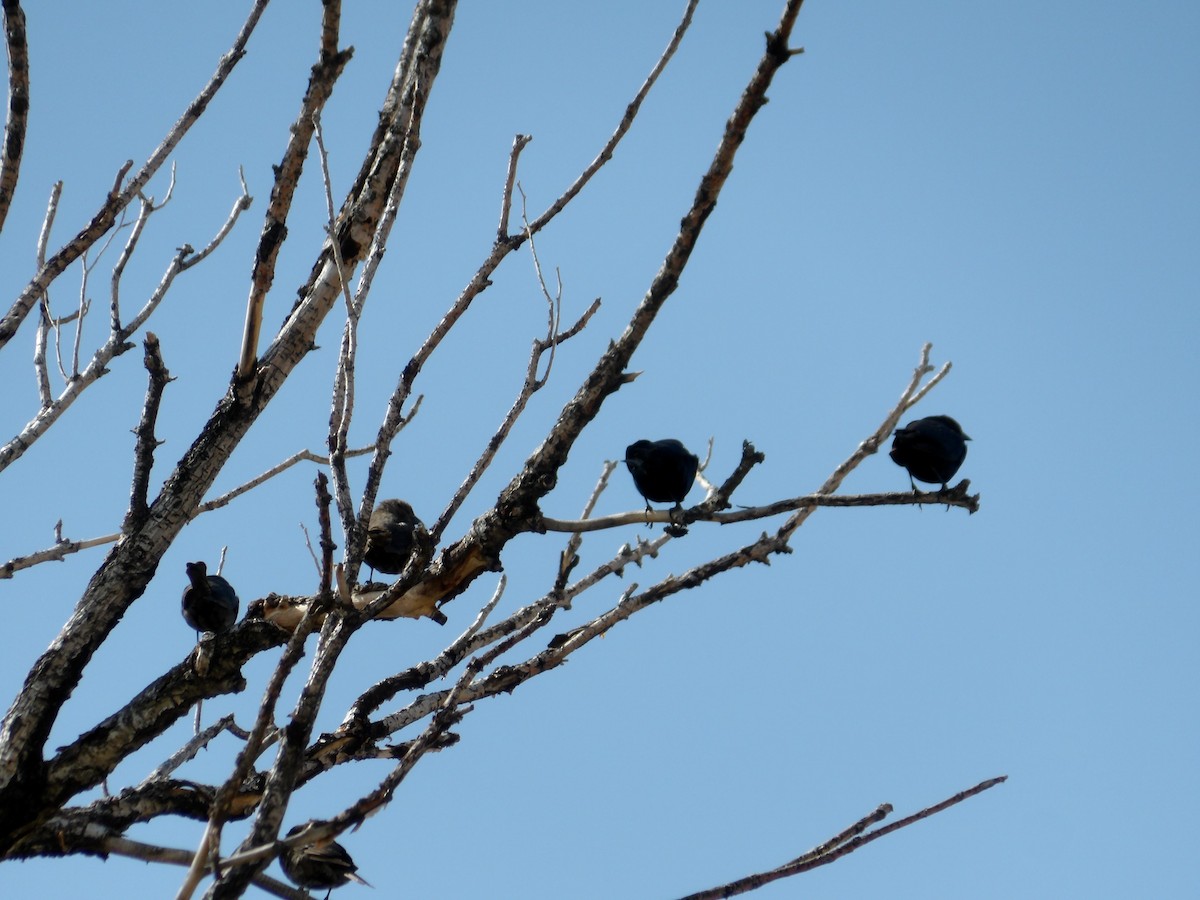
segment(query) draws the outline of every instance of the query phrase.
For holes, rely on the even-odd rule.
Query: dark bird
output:
[[[674,503],[679,509],[694,481],[698,470],[699,460],[679,441],[671,438],[657,441],[638,440],[626,448],[625,461],[637,489],[646,501],[648,511],[651,502]]]
[[[392,575],[401,574],[416,548],[429,543],[429,535],[420,519],[415,514],[409,503],[399,499],[384,499],[377,504],[371,515],[368,527],[366,548],[363,559],[372,570]]]
[[[938,415],[915,420],[896,430],[892,448],[889,455],[895,463],[907,469],[913,489],[917,490],[914,479],[933,484],[941,484],[944,491],[964,461],[967,453],[966,441],[972,440],[963,431],[958,422],[949,416]]]
[[[205,562],[187,562],[186,569],[190,584],[182,594],[182,613],[186,622],[198,632],[222,633],[232,628],[236,621],[239,608],[239,600],[229,581],[218,575],[208,575]]]
[[[356,874],[357,867],[347,851],[338,843],[329,837],[306,846],[286,847],[280,855],[279,860],[284,872],[291,881],[306,889],[327,889],[326,900],[333,888],[354,882],[370,887],[368,882]],[[307,826],[303,824],[293,827],[286,837],[291,837]]]

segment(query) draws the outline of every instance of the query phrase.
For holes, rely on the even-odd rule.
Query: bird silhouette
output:
[[[182,595],[182,613],[185,620],[197,633],[204,632],[221,633],[231,629],[236,621],[239,608],[239,600],[233,588],[226,579],[218,575],[208,575],[206,565],[203,561],[186,563],[186,570],[190,583]]]
[[[344,848],[330,837],[305,846],[287,847],[281,852],[279,859],[282,869],[289,879],[299,886],[308,889],[327,889],[326,900],[334,888],[353,882],[367,886],[371,885],[357,874],[357,866]],[[302,824],[294,827],[288,832],[287,838],[297,834],[306,826]]]
[[[936,415],[912,421],[896,431],[890,456],[893,461],[908,470],[913,491],[917,490],[914,479],[933,484],[941,484],[944,491],[964,461],[967,453],[966,441],[970,440],[956,420],[946,415]]]
[[[681,511],[683,501],[692,486],[698,470],[699,460],[680,441],[673,439],[651,441],[642,439],[626,447],[625,462],[633,478],[636,488],[646,501],[646,508],[649,513],[651,502],[674,503],[673,513]],[[673,517],[672,528],[680,530],[681,526],[675,524]]]
[[[369,520],[366,548],[363,559],[372,570],[392,575],[401,574],[417,547],[427,548],[431,538],[409,503],[399,499],[384,499],[377,504]]]

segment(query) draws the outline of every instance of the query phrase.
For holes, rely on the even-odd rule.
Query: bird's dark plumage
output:
[[[373,570],[392,575],[401,574],[416,548],[429,542],[429,536],[422,522],[416,516],[410,504],[400,499],[386,499],[377,504],[369,520],[366,548],[363,559]]]
[[[357,874],[357,867],[347,851],[336,841],[326,839],[306,846],[285,848],[279,858],[281,866],[289,879],[303,888],[331,889],[353,882],[371,886]],[[307,826],[302,824],[294,827],[287,833],[289,838]]]
[[[680,505],[692,486],[698,470],[699,460],[679,441],[671,438],[657,441],[640,440],[626,447],[625,461],[638,490],[647,502],[647,510],[651,502],[673,503]]]
[[[187,562],[186,569],[190,584],[182,594],[182,613],[185,620],[195,631],[219,633],[229,630],[236,621],[239,608],[239,600],[229,581],[218,575],[208,575],[205,562]]]
[[[956,420],[943,414],[915,420],[896,431],[890,456],[895,463],[908,470],[911,484],[913,479],[932,484],[941,484],[944,489],[960,468],[967,454],[966,441],[970,440]]]

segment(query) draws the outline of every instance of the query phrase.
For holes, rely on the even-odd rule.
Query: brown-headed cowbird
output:
[[[651,441],[642,439],[626,447],[625,461],[639,492],[647,502],[647,511],[651,502],[675,503],[680,508],[696,477],[699,461],[680,441],[673,439]]]
[[[362,560],[373,570],[392,575],[401,574],[416,548],[429,545],[430,537],[423,524],[415,514],[410,504],[400,499],[384,499],[377,504],[369,520],[366,549]]]
[[[239,600],[229,581],[218,575],[208,575],[205,562],[187,562],[186,569],[190,584],[182,594],[182,613],[186,622],[198,632],[222,633],[232,628],[236,621],[239,608]]]
[[[330,837],[305,846],[285,848],[278,859],[284,872],[291,881],[303,888],[327,889],[326,900],[333,889],[352,882],[370,886],[357,872],[357,867],[347,851]],[[287,837],[295,835],[307,825],[303,824],[294,827],[289,831]]]
[[[946,415],[936,415],[912,421],[903,427],[896,430],[890,457],[897,464],[908,470],[913,491],[917,490],[914,479],[933,484],[941,484],[944,491],[964,461],[967,453],[966,442],[970,440],[956,420]]]

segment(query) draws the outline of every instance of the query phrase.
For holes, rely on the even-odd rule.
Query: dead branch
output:
[[[962,508],[973,514],[979,510],[980,494],[967,494],[971,482],[967,478],[958,484],[943,491],[893,492],[851,495],[814,494],[776,501],[761,506],[745,507],[735,512],[705,512],[702,504],[684,510],[683,523],[706,522],[729,524],[772,517],[782,513],[817,507],[855,507],[913,505],[939,505]],[[632,525],[655,523],[672,524],[670,510],[636,510],[585,520],[564,520],[542,517],[540,524],[546,531],[582,533]]]
[[[5,127],[3,142],[0,146],[0,230],[2,230],[16,189],[24,147],[29,111],[29,62],[25,15],[18,2],[12,0],[3,4],[3,22],[9,71],[8,115]]]
[[[296,189],[300,181],[313,133],[314,117],[321,111],[332,94],[333,88],[353,53],[353,49],[339,51],[337,47],[340,24],[340,2],[324,5],[319,59],[312,69],[307,90],[299,112],[289,132],[288,144],[278,165],[251,274],[242,346],[237,368],[239,381],[247,381],[253,374],[262,322],[263,306],[273,282],[278,253],[287,237],[287,221]]]
[[[88,387],[109,371],[108,366],[114,358],[133,348],[134,344],[128,340],[161,304],[177,275],[191,267],[192,247],[186,244],[176,252],[159,283],[136,316],[125,327],[111,330],[105,342],[95,353],[85,370],[68,379],[66,386],[58,398],[43,407],[21,432],[0,448],[0,472],[22,456],[29,447],[48,430]],[[219,233],[228,233],[232,219],[236,218],[241,202],[249,198],[242,197],[235,205],[231,216],[221,228]],[[114,322],[117,316],[116,295],[114,286],[113,312]],[[81,293],[81,319],[86,307],[83,293]]]
[[[698,0],[691,0],[670,42],[629,105],[621,121],[598,155],[563,194],[540,216],[523,231],[512,235],[499,235],[491,250],[454,303],[405,367],[389,403],[383,424],[380,428],[364,491],[364,508],[369,509],[377,492],[401,410],[411,394],[413,383],[426,362],[452,328],[468,310],[476,297],[490,286],[492,275],[507,256],[520,247],[528,234],[537,234],[557,216],[582,190],[609,159],[631,126],[645,98],[676,50],[689,25]],[[518,137],[510,154],[503,196],[501,222],[507,223],[517,159],[527,141]],[[347,576],[357,576],[353,566]],[[351,558],[357,557],[350,546]],[[463,549],[465,554],[471,554],[471,549]]]
[[[164,780],[180,766],[191,760],[215,738],[223,732],[227,731],[246,740],[247,734],[238,728],[232,715],[226,715],[188,740],[183,747],[150,773],[145,781],[150,782]]]
[[[34,366],[41,410],[51,405],[52,399],[46,355],[48,334],[53,322],[50,312],[49,294],[47,289],[39,299],[39,322],[35,337]],[[37,242],[36,264],[39,269],[44,266],[49,237],[61,198],[63,182],[59,181],[54,184]]]
[[[543,354],[548,351],[552,354],[555,347],[581,331],[601,305],[597,298],[569,330],[562,334],[556,334],[557,321],[553,316],[547,338],[543,340],[535,340],[527,366],[526,375],[518,395],[499,426],[485,446],[484,450],[430,531],[435,541],[439,540],[446,527],[485,472],[526,407],[532,395],[542,388],[549,375],[549,364],[543,378],[539,379],[537,373]]]
[[[78,541],[59,540],[54,546],[23,557],[16,557],[0,566],[0,580],[13,577],[15,572],[46,562],[63,560],[69,555],[88,549],[117,541],[121,535],[116,533]],[[221,508],[300,462],[306,461],[321,465],[329,465],[329,458],[303,449],[247,482],[211,500],[200,504],[194,510],[190,518],[195,519],[204,513]],[[365,455],[371,452],[371,446],[347,450],[347,458]]]
[[[119,532],[95,538],[79,541],[60,541],[51,547],[23,557],[16,557],[0,566],[0,579],[12,578],[15,572],[46,562],[55,561],[63,561],[67,556],[89,548],[115,542],[120,536]]]
[[[775,869],[742,878],[724,885],[688,895],[680,900],[719,900],[749,892],[777,880],[799,874],[833,862],[877,839],[946,809],[1006,781],[1008,776],[999,776],[980,783],[949,798],[886,826],[867,832],[869,827],[883,820],[894,808],[889,804],[883,804],[870,814],[816,848]]]
[[[149,375],[147,392],[140,421],[135,431],[138,441],[135,449],[133,480],[130,502],[122,532],[132,532],[144,519],[148,510],[147,491],[156,447],[161,443],[153,436],[163,390],[172,379],[162,358],[158,340],[154,333],[148,332],[144,341],[145,353],[144,363]]]
[[[118,173],[113,187],[91,220],[79,233],[44,264],[0,321],[0,349],[7,345],[36,301],[44,295],[50,283],[112,227],[118,216],[142,190],[205,110],[245,52],[245,47],[269,0],[256,0],[231,48],[220,60],[216,72],[137,173],[121,188],[125,175],[132,167],[132,161],[127,162]]]

